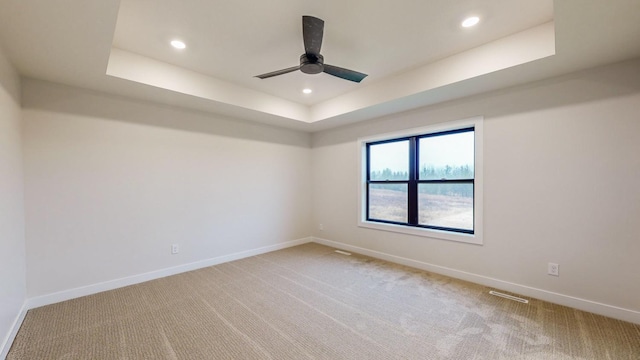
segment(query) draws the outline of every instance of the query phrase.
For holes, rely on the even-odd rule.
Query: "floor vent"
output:
[[[339,250],[335,250],[335,252],[340,254],[349,256],[352,254],[350,253],[345,251]]]
[[[525,299],[510,295],[502,293],[495,291],[489,291],[490,294],[496,296],[508,299],[519,302],[527,304],[529,301]]]

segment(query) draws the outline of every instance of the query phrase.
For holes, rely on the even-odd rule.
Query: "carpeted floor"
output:
[[[35,309],[29,311],[8,356],[7,360],[65,359],[383,359],[640,359],[640,326],[536,300],[525,304],[488,295],[489,288],[358,255],[348,256],[335,253],[333,249],[312,243]]]

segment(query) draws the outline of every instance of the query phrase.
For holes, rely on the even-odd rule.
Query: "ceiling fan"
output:
[[[300,56],[300,65],[255,76],[263,79],[285,74],[299,70],[307,74],[316,74],[323,72],[340,78],[358,83],[364,79],[367,75],[359,72],[327,64],[324,63],[324,58],[320,53],[323,37],[324,21],[318,18],[311,16],[303,16],[302,20],[303,28],[303,37],[305,53]]]

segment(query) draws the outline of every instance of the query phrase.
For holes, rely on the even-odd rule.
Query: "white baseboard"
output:
[[[2,343],[0,347],[0,360],[5,360],[16,336],[23,322],[27,312],[28,311],[27,302],[25,301],[20,311],[16,317],[12,325],[11,330]]]
[[[336,248],[345,250],[392,262],[440,274],[467,281],[490,287],[565,306],[613,318],[637,324],[640,324],[640,312],[566,295],[501,280],[428,263],[363,248],[325,239],[313,237],[313,242]]]
[[[312,237],[300,239],[231,254],[123,278],[71,289],[27,299],[15,320],[11,331],[0,347],[0,360],[4,360],[29,309],[51,304],[139,283],[219,264],[287,248],[310,242],[314,242],[325,245],[424,270],[468,281],[490,287],[574,308],[633,323],[640,324],[640,312],[557,293],[458,270],[385,253],[325,239]]]
[[[154,271],[99,283],[57,292],[27,299],[27,309],[30,309],[98,293],[148,281],[198,269],[253,256],[287,248],[310,242],[313,238],[309,237],[263,247],[217,257]]]

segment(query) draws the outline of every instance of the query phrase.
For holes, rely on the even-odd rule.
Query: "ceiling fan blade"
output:
[[[305,49],[305,53],[313,55],[319,56],[323,38],[324,21],[318,18],[311,16],[303,16],[303,37]]]
[[[255,76],[256,77],[262,79],[264,79],[272,77],[289,73],[300,69],[300,66],[294,66],[296,67],[292,67],[263,74]]]
[[[335,66],[324,64],[324,72],[331,75],[347,80],[359,83],[368,75],[366,74],[351,70],[342,68]]]

